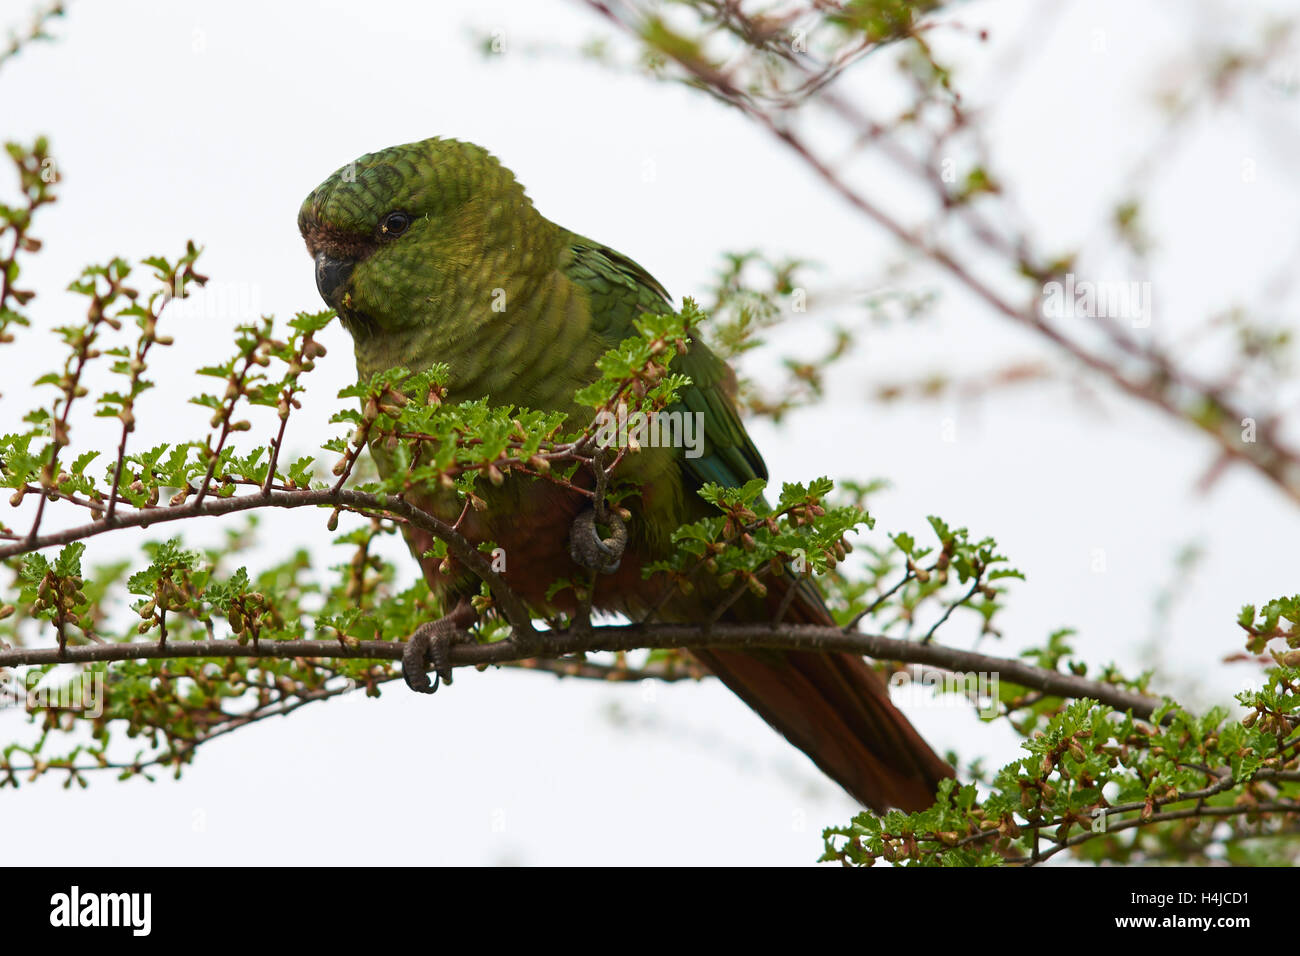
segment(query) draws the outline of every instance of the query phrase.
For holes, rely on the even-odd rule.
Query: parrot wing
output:
[[[708,481],[727,487],[739,487],[753,478],[768,478],[766,465],[742,423],[735,404],[736,380],[731,368],[699,340],[692,340],[686,353],[674,361],[673,370],[689,377],[692,383],[679,392],[679,402],[673,409],[702,415],[704,446],[699,457],[681,457],[682,468],[692,493]],[[613,345],[636,334],[633,322],[645,312],[660,313],[673,310],[669,295],[660,283],[639,264],[612,249],[578,237],[570,246],[572,257],[566,272],[572,280],[586,289],[591,299],[594,329]]]
[[[954,774],[891,702],[883,680],[859,655],[795,651],[699,649],[691,652],[748,705],[864,805],[880,810],[893,806],[915,811],[930,806],[938,781]],[[742,423],[734,399],[737,384],[731,368],[702,343],[694,340],[673,366],[692,381],[678,393],[681,409],[703,414],[704,444],[699,457],[678,457],[685,486],[692,493],[707,482],[735,488],[754,478],[768,478],[766,466]],[[577,236],[571,244],[566,274],[589,293],[593,328],[613,345],[635,333],[633,321],[645,312],[661,312],[672,308],[668,293],[642,266],[609,248]],[[735,602],[723,620],[773,619],[788,588],[798,589],[785,614],[788,622],[830,625],[835,622],[814,581],[787,575],[771,583],[767,602]]]

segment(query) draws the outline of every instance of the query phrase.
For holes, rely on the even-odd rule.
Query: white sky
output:
[[[47,244],[24,274],[40,294],[32,311],[47,329],[82,308],[63,288],[87,262],[181,251],[189,237],[207,246],[200,267],[252,310],[284,317],[321,307],[294,219],[303,196],[331,171],[363,152],[436,134],[481,142],[515,171],[545,215],[637,258],[677,296],[700,293],[724,251],[758,246],[822,261],[826,277],[867,289],[893,248],[760,132],[706,98],[559,57],[522,55],[529,44],[575,47],[604,27],[575,4],[548,2],[74,3],[53,44],[34,45],[0,69],[1,136],[22,140],[47,133],[66,180],[35,231]],[[184,780],[120,785],[105,777],[85,791],[64,791],[54,780],[2,794],[11,857],[47,863],[809,863],[821,852],[820,827],[848,819],[854,804],[719,685],[612,687],[507,671],[460,675],[452,689],[427,699],[392,686],[378,702],[355,698],[315,707],[205,746]],[[878,406],[863,400],[873,385],[941,369],[973,371],[1049,352],[961,295],[948,295],[931,323],[871,331],[862,354],[833,381],[833,406],[753,431],[777,479],[887,476],[895,487],[874,505],[880,529],[920,531],[929,512],[995,537],[1030,580],[1013,585],[1003,647],[1009,654],[1069,624],[1086,659],[1134,666],[1180,546],[1195,539],[1208,551],[1164,638],[1165,688],[1201,687],[1195,699],[1226,701],[1251,672],[1217,663],[1241,646],[1233,620],[1240,605],[1295,591],[1294,562],[1282,547],[1300,532],[1300,517],[1267,482],[1234,469],[1205,497],[1192,488],[1213,453],[1204,440],[1114,396],[1084,407],[1067,387],[1014,392],[972,404]],[[1021,81],[1008,85],[1000,67],[1040,5],[1013,0],[963,5],[962,22],[992,30],[990,47],[963,46],[961,88],[993,98],[989,140],[1038,235],[1063,247],[1095,231],[1157,125],[1150,98],[1157,80],[1181,81],[1169,64],[1237,31],[1226,4],[1076,2],[1029,44]],[[1256,90],[1225,113],[1202,115],[1158,169],[1149,229],[1159,239],[1153,335],[1172,334],[1231,304],[1259,304],[1262,280],[1297,251],[1297,96]],[[252,316],[216,306],[184,329],[143,409],[140,445],[199,427],[203,413],[167,400],[192,384],[191,369],[227,352],[231,326]],[[932,743],[1005,762],[1017,753],[1009,731],[979,726],[962,709],[911,702],[907,708]],[[348,337],[336,324],[321,337],[330,350],[297,423],[297,448],[307,454],[329,434],[334,392],[353,378]],[[23,385],[54,362],[53,336],[34,329],[0,355],[0,428],[14,429],[30,395]],[[300,546],[329,550],[320,515],[264,518],[267,561]],[[469,30],[502,30],[507,51],[487,62]],[[906,209],[902,183],[866,181],[873,194]],[[88,561],[105,560],[132,541],[92,541]],[[0,26],[24,24],[27,4],[7,3]],[[19,714],[0,714],[0,737],[22,732]],[[1264,314],[1282,320],[1295,302],[1272,300]],[[427,821],[414,845],[406,837],[412,812]],[[795,328],[782,341],[796,347],[816,331]],[[853,89],[872,107],[870,72]],[[942,420],[955,422],[957,441],[941,440]],[[1090,570],[1100,547],[1107,570]]]

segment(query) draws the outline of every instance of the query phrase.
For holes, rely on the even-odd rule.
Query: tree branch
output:
[[[156,524],[199,517],[216,517],[265,507],[292,508],[328,506],[344,506],[398,517],[442,539],[456,558],[489,585],[504,616],[520,635],[527,637],[534,633],[530,615],[522,600],[493,568],[487,558],[449,524],[415,507],[399,496],[330,489],[283,491],[234,497],[209,499],[160,508],[147,508],[128,514],[45,534],[0,548],[0,560],[44,548],[63,545],[114,530],[128,528],[144,528]]]
[[[846,633],[836,626],[787,625],[778,627],[762,622],[750,624],[704,624],[603,625],[584,631],[571,630],[534,632],[534,643],[523,649],[509,639],[487,644],[465,643],[452,645],[449,656],[452,667],[512,664],[535,658],[555,658],[567,655],[649,649],[733,648],[853,653],[877,659],[930,665],[948,671],[985,673],[1012,683],[1066,698],[1090,698],[1148,720],[1163,701],[1113,685],[1038,667],[1019,661],[933,644],[925,644],[872,634]],[[168,658],[335,658],[401,660],[404,642],[373,641],[344,643],[334,640],[303,640],[244,644],[234,640],[208,640],[166,644],[138,642],[68,647],[62,654],[57,647],[0,649],[0,667],[67,662],[77,663]]]
[[[780,102],[761,102],[745,82],[732,79],[739,69],[734,62],[721,68],[691,45],[655,45],[649,25],[654,15],[635,3],[581,0],[589,9],[674,62],[691,84],[739,111],[783,145],[850,206],[905,246],[915,251],[1001,316],[1039,335],[1087,369],[1104,378],[1124,394],[1152,406],[1173,419],[1196,426],[1218,446],[1220,459],[1250,465],[1295,502],[1300,502],[1300,450],[1286,443],[1270,424],[1273,416],[1254,414],[1230,397],[1226,385],[1205,380],[1157,347],[1139,341],[1104,314],[1089,319],[1113,349],[1109,353],[1090,344],[1076,331],[1059,328],[1046,320],[1040,296],[1031,293],[1019,303],[984,279],[988,269],[932,239],[934,223],[906,224],[838,173],[832,160],[794,130],[794,120],[810,103],[827,106],[859,144],[873,143],[901,168],[935,190],[939,210],[959,216],[972,230],[981,247],[1001,254],[1012,274],[1035,275],[1041,282],[1053,278],[1045,257],[1034,258],[1022,238],[1007,244],[967,206],[948,192],[930,164],[920,162],[897,142],[897,131],[873,121],[832,92],[828,84],[814,83],[803,93]],[[775,54],[807,76],[804,64],[787,49],[788,37],[783,29],[773,34],[732,4],[713,14],[750,44],[764,38],[755,48]],[[1237,431],[1244,420],[1262,418],[1265,423],[1253,441],[1242,441]],[[971,117],[954,105],[955,126],[971,125]],[[824,73],[827,80],[841,76],[842,67]],[[919,26],[907,36],[921,43]],[[1203,415],[1201,405],[1219,414]],[[1134,359],[1141,369],[1129,371]],[[884,46],[902,37],[882,41]]]

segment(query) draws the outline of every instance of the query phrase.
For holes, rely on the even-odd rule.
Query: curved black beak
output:
[[[330,258],[325,252],[319,252],[315,257],[315,278],[318,291],[327,304],[337,309],[339,305],[338,296],[349,277],[355,265],[355,260]]]

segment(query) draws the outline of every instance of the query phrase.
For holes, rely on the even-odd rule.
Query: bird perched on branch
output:
[[[571,423],[589,419],[593,410],[576,404],[575,392],[598,377],[595,360],[635,333],[633,323],[641,314],[672,312],[668,293],[648,272],[626,256],[549,221],[536,211],[511,172],[480,146],[438,137],[369,154],[339,169],[306,197],[298,224],[314,262],[317,287],[353,338],[358,371],[363,378],[400,365],[417,372],[440,362],[449,366],[447,402],[489,398],[494,403],[566,412]],[[696,339],[671,367],[691,379],[677,399],[683,409],[703,414],[703,448],[693,457],[680,448],[647,447],[621,458],[615,476],[636,491],[619,502],[629,515],[615,560],[591,559],[605,545],[590,514],[593,498],[557,483],[512,473],[499,484],[481,483],[484,508],[466,510],[454,491],[432,487],[407,494],[410,503],[447,522],[461,521],[460,530],[471,543],[494,542],[508,555],[505,582],[539,614],[574,613],[574,589],[547,596],[556,579],[598,572],[593,607],[638,618],[654,606],[665,621],[707,621],[728,593],[707,582],[663,601],[665,582],[642,568],[672,552],[674,529],[715,512],[696,492],[707,482],[735,488],[767,471],[737,413],[730,367]],[[922,809],[931,803],[938,781],[953,774],[890,701],[883,680],[860,657],[839,653],[711,648],[691,652],[705,667],[857,799],[872,808]],[[721,621],[771,621],[782,608],[785,623],[832,625],[833,620],[812,582],[785,576],[773,582],[764,597],[748,593],[727,607]],[[435,542],[427,533],[407,527],[407,539],[431,587],[460,626],[473,615],[468,602],[480,587],[471,571],[425,556]],[[422,646],[407,683],[428,691]],[[377,453],[381,473],[393,466]]]

